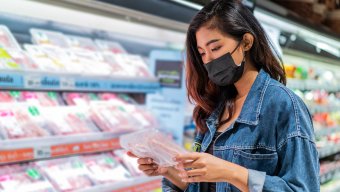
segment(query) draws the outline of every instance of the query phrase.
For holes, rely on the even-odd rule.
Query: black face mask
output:
[[[231,55],[235,52],[238,47],[239,47],[240,43],[238,45],[231,53],[229,52],[222,56],[218,58],[213,60],[203,66],[206,68],[209,77],[212,82],[219,86],[223,86],[230,85],[235,83],[241,78],[243,74],[245,61],[245,56],[244,58],[240,65],[236,65]]]

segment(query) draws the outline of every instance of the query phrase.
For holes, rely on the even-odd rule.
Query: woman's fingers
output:
[[[192,152],[190,153],[186,153],[177,155],[174,159],[176,161],[181,162],[179,161],[184,162],[189,161],[191,161],[189,160],[194,161],[200,158],[201,156],[201,154],[196,152]]]
[[[158,168],[159,167],[155,164],[145,165],[142,164],[137,167],[142,171],[153,170],[157,170]]]
[[[150,158],[140,158],[137,160],[138,164],[153,164],[153,160]]]
[[[199,176],[203,176],[207,174],[207,170],[204,168],[200,169],[195,169],[187,171],[185,171],[187,172],[181,175],[184,177],[190,177]]]
[[[193,176],[195,177],[185,178],[187,179],[182,179],[183,182],[192,183],[203,182],[207,182],[205,181],[203,176]]]
[[[127,154],[129,156],[135,158],[139,158],[137,156],[132,153],[133,152],[128,151]]]

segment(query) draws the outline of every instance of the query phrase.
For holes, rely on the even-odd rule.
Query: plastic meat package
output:
[[[2,48],[0,48],[0,67],[1,69],[10,70],[22,70],[23,68],[23,66],[19,63],[15,62],[15,61],[6,49]]]
[[[46,174],[49,179],[54,187],[59,191],[64,192],[69,192],[87,188],[89,188],[95,185],[95,182],[91,178],[88,170],[81,158],[77,157],[69,157],[71,158],[56,159],[52,160],[42,161],[36,163],[42,172]]]
[[[134,131],[139,129],[132,119],[132,122],[131,119],[132,114],[129,114],[124,107],[125,104],[116,102],[115,103],[111,102],[92,102],[91,105],[91,117],[92,119],[101,130],[105,132],[120,133],[125,133],[130,131]]]
[[[0,94],[0,103],[12,103],[16,102],[16,101],[15,97],[13,97],[10,91],[1,91]]]
[[[90,174],[91,179],[97,184],[115,182],[127,180],[131,178],[131,175],[111,154],[107,153],[108,154],[90,155],[86,155],[81,157]]]
[[[37,137],[50,136],[51,134],[50,132],[42,127],[36,119],[39,118],[40,114],[39,110],[35,107],[29,106],[24,106],[2,105],[0,109],[0,133],[4,139],[15,139],[28,138]]]
[[[69,135],[87,133],[97,132],[98,130],[95,124],[91,120],[89,115],[87,109],[79,107],[73,106],[63,106],[61,107],[54,107],[42,108],[41,111],[46,120],[46,122],[48,125],[48,129],[55,135]]]
[[[25,44],[24,47],[28,55],[32,58],[33,62],[37,65],[40,71],[55,72],[60,72],[64,71],[64,66],[59,62],[59,58],[58,60],[54,60],[46,53],[46,49],[44,50],[45,49],[42,46],[32,45]]]
[[[36,44],[43,45],[51,45],[59,47],[64,48],[68,47],[67,41],[65,37],[62,33],[54,31],[45,30],[39,29],[34,29],[34,28],[29,30],[32,36],[33,40]]]
[[[153,159],[159,166],[164,167],[174,166],[178,164],[172,159],[179,154],[182,154],[188,152],[183,148],[178,145],[172,140],[158,130],[154,129],[147,129],[140,131],[120,136],[120,144],[125,150],[130,151],[137,156],[141,158],[144,158],[148,157]]]
[[[17,92],[18,96],[18,100],[21,102],[26,102],[30,104],[43,106],[46,107],[58,106],[63,105],[63,103],[62,99],[58,93],[56,92],[39,92],[23,91],[21,92],[17,91],[12,91],[12,95],[14,95],[15,92]]]
[[[77,63],[78,61],[78,68],[80,68],[83,70],[83,74],[90,75],[110,75],[112,70],[110,64],[106,63],[103,57],[99,52],[87,50],[80,50],[76,49],[78,50],[70,50],[69,52],[73,60],[74,59]]]
[[[10,49],[0,48],[0,66],[2,69],[15,70],[34,70],[38,69],[38,65],[37,65],[28,57],[24,51],[17,49]]]
[[[6,26],[2,25],[0,25],[0,47],[8,48],[19,49],[20,49],[20,47],[18,43],[15,38],[14,38],[12,34]]]
[[[0,192],[56,192],[51,184],[41,173],[37,168],[32,165],[25,164],[23,165],[16,165],[4,166],[0,166]]]
[[[20,69],[25,70],[35,70],[39,69],[39,66],[34,62],[33,61],[24,51],[16,49],[6,49],[7,52],[11,57],[14,62],[20,66]]]
[[[137,55],[121,54],[115,54],[114,57],[116,61],[119,65],[124,67],[124,70],[128,72],[128,75],[134,77],[150,77],[152,76],[149,70],[148,71],[148,67],[144,61],[141,56]]]
[[[138,159],[136,158],[131,157],[127,155],[127,151],[123,150],[117,150],[113,151],[113,154],[118,157],[120,162],[125,165],[125,166],[128,170],[132,176],[139,176],[146,175],[137,167],[139,166],[138,161]]]
[[[89,106],[90,102],[93,101],[97,101],[99,100],[98,96],[94,93],[86,93],[68,92],[64,92],[62,95],[68,106],[69,105],[87,106]]]
[[[96,41],[95,39],[95,42],[99,48],[103,51],[108,51],[115,54],[127,53],[127,51],[117,42],[101,40],[97,39]]]
[[[65,35],[68,44],[70,48],[75,49],[83,49],[93,51],[97,51],[97,47],[93,40],[89,38],[77,36]]]
[[[127,76],[131,73],[128,71],[126,71],[126,67],[122,66],[123,63],[119,63],[115,58],[115,54],[111,52],[105,51],[103,54],[104,60],[111,66],[112,70],[112,75],[119,76]]]
[[[134,105],[130,104],[125,104],[124,107],[126,111],[130,114],[131,114],[131,118],[140,129],[147,128],[158,128],[159,126],[159,125],[155,117],[149,112],[145,109],[139,106]]]

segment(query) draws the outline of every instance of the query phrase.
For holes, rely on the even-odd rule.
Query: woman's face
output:
[[[205,64],[215,59],[220,57],[225,54],[229,52],[232,52],[236,47],[240,43],[231,37],[221,33],[218,29],[211,29],[206,26],[202,26],[196,33],[197,48],[203,62]],[[244,55],[242,48],[242,43],[235,51],[232,55],[234,62],[237,64],[241,63],[243,59]]]

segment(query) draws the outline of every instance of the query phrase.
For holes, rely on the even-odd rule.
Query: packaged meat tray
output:
[[[147,129],[138,131],[120,136],[120,143],[123,149],[130,151],[137,156],[141,158],[145,158],[148,157],[153,159],[159,166],[164,167],[174,166],[179,164],[172,159],[178,155],[178,154],[182,154],[187,152],[186,150],[177,144],[169,137],[156,129]]]
[[[159,125],[154,115],[153,115],[145,109],[139,106],[134,105],[130,104],[125,104],[127,105],[124,105],[126,111],[130,114],[131,114],[131,120],[133,120],[136,125],[141,129],[148,128],[158,128],[159,126]]]
[[[3,48],[4,48],[21,49],[18,43],[8,28],[4,25],[0,25],[0,47]]]
[[[68,105],[74,105],[85,106],[89,106],[90,102],[93,101],[97,101],[99,100],[98,96],[94,93],[88,93],[70,92],[64,92],[63,94],[62,92],[62,97],[63,97],[67,104]]]
[[[95,42],[99,48],[103,51],[108,51],[115,54],[125,54],[128,52],[117,42],[103,40],[97,39],[96,38]]]
[[[2,48],[0,48],[0,67],[1,69],[10,70],[22,70],[24,68],[21,64],[16,62],[9,53],[6,49]]]
[[[11,94],[13,91],[0,91],[0,103],[14,103],[16,102],[16,98]]]
[[[39,69],[39,66],[34,62],[33,61],[27,54],[27,53],[21,50],[17,49],[6,49],[7,53],[11,56],[12,60],[20,66],[22,70],[28,71],[31,70],[35,70]]]
[[[21,102],[25,102],[30,104],[43,106],[46,107],[59,106],[63,105],[63,101],[59,93],[55,92],[42,92],[24,91],[11,91],[13,92],[17,92],[18,96],[18,101]]]
[[[72,55],[71,57],[79,63],[78,67],[82,69],[84,75],[110,75],[112,70],[110,64],[106,63],[102,55],[98,52],[86,50],[71,50],[68,52]]]
[[[116,59],[114,54],[110,52],[106,51],[107,52],[103,52],[103,56],[105,61],[110,65],[112,71],[112,75],[117,76],[128,76],[130,74],[121,64],[123,63],[119,63]]]
[[[120,66],[123,66],[125,71],[129,72],[129,74],[128,75],[132,77],[152,77],[151,73],[150,73],[146,64],[142,58],[138,55],[119,54],[115,54],[117,55],[114,55],[116,62],[118,62]]]
[[[118,160],[125,166],[132,176],[136,177],[140,176],[145,175],[138,167],[139,165],[137,161],[139,160],[136,158],[131,157],[127,155],[127,151],[123,150],[116,150],[112,152],[117,158],[118,156]]]
[[[42,46],[32,45],[25,44],[24,47],[27,53],[35,64],[37,65],[40,71],[44,71],[52,73],[54,72],[59,73],[65,71],[64,69],[64,65],[59,60],[53,60],[46,52],[47,49],[44,49]]]
[[[62,33],[54,31],[45,30],[39,29],[35,29],[33,28],[29,30],[32,36],[32,39],[35,44],[42,45],[51,45],[63,48],[67,48],[69,46],[65,37]]]
[[[131,177],[130,173],[109,153],[104,153],[106,154],[92,155],[85,155],[81,157],[90,174],[91,179],[98,184],[117,182],[127,180]]]
[[[58,192],[66,192],[77,191],[77,190],[89,188],[95,185],[95,182],[91,178],[90,173],[87,168],[83,161],[78,157],[70,157],[68,158],[56,159],[44,161],[36,162],[36,164],[39,168],[47,177],[54,187]]]
[[[52,185],[42,173],[34,166],[30,164],[26,164],[22,165],[16,164],[18,165],[2,166],[0,168],[0,192],[56,192]]]
[[[95,43],[92,39],[84,37],[76,36],[67,35],[65,36],[69,47],[73,49],[83,49],[93,51],[97,51],[98,48],[97,47]]]
[[[48,123],[48,127],[51,132],[55,135],[69,135],[89,133],[97,132],[98,130],[95,124],[91,120],[90,116],[86,108],[75,106],[63,106],[61,107],[46,107],[41,109],[42,114]]]
[[[26,138],[43,137],[53,135],[49,131],[43,128],[37,119],[41,119],[40,115],[40,111],[35,107],[23,105],[15,105],[11,104],[9,105],[2,105],[0,108],[0,133],[2,136],[2,138],[9,139],[19,139]]]
[[[124,104],[118,102],[112,103],[114,102],[91,102],[91,117],[92,119],[101,130],[105,132],[120,133],[124,133],[139,129],[134,123],[131,119],[131,114],[130,114],[125,110],[124,105]]]

